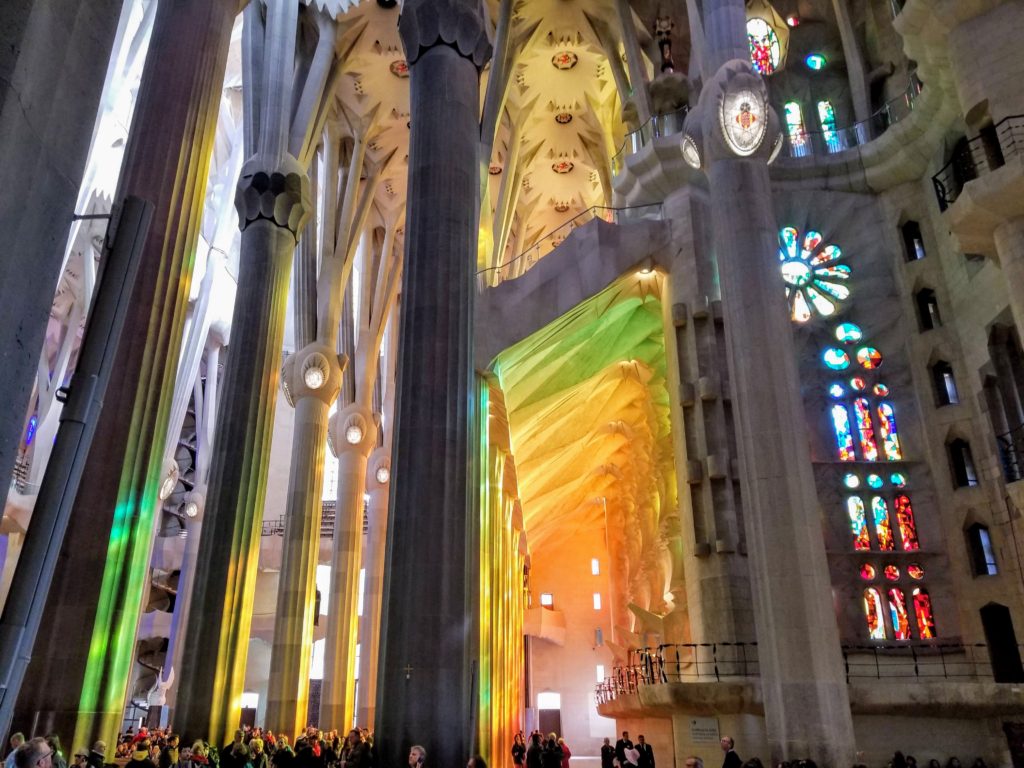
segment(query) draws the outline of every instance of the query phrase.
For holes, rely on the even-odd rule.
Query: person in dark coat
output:
[[[520,732],[515,734],[514,741],[511,751],[514,766],[523,766],[525,762],[526,751],[526,747],[523,734]]]
[[[557,742],[556,734],[550,733],[544,747],[541,758],[542,764],[542,768],[562,768],[563,751],[561,747]]]
[[[605,737],[600,753],[601,757],[601,768],[613,768],[616,756],[615,749],[610,743],[610,739]]]
[[[622,731],[622,737],[616,742],[615,749],[615,755],[621,765],[626,765],[625,749],[632,748],[633,744],[629,737],[628,731]]]
[[[535,732],[531,734],[529,746],[526,753],[526,768],[543,768],[543,748],[541,742],[541,737],[539,733]]]
[[[720,744],[724,754],[723,768],[741,768],[743,764],[742,760],[736,752],[734,748],[734,741],[732,737],[728,736],[724,736],[721,740]]]
[[[651,745],[645,742],[645,736],[639,735],[637,744],[635,748],[639,753],[638,764],[638,768],[655,768],[655,761]]]

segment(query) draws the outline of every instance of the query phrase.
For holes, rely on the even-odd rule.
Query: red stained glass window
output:
[[[896,516],[904,551],[916,551],[920,548],[913,511],[909,497],[905,495],[896,496],[895,502]]]

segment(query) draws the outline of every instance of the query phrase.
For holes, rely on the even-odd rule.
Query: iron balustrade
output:
[[[918,97],[923,89],[923,83],[915,76],[911,76],[908,86],[898,95],[884,104],[865,120],[846,127],[815,131],[801,130],[797,131],[785,129],[785,146],[788,156],[795,158],[834,154],[866,144],[885,133],[889,128],[909,116],[915,109]],[[785,122],[784,114],[781,121]]]
[[[1003,166],[1008,159],[1024,153],[1024,115],[1008,116],[996,124],[983,129],[977,137],[958,143],[948,163],[932,178],[940,209],[944,211],[957,200],[966,184]]]
[[[605,680],[597,684],[595,691],[598,704],[608,703],[623,695],[636,693],[642,686],[686,682],[739,682],[760,676],[756,643],[669,644],[632,651],[626,665],[616,666]],[[867,679],[884,681],[975,680],[994,680],[988,646],[984,644],[932,643],[919,641],[903,644],[841,645],[846,682]]]
[[[612,160],[612,174],[617,176],[624,164],[624,159],[627,155],[634,154],[656,138],[674,135],[682,133],[684,120],[689,110],[689,106],[684,106],[676,111],[662,115],[654,115],[639,128],[627,134],[622,144]]]
[[[1006,482],[1015,482],[1024,479],[1024,424],[996,437],[1002,467]]]
[[[497,266],[478,271],[477,276],[496,272],[498,279],[496,283],[509,278],[514,270],[517,276],[525,272],[564,241],[577,228],[595,219],[600,219],[608,223],[618,224],[646,219],[659,220],[663,218],[663,205],[659,203],[645,205],[616,208],[601,206],[592,206],[541,237],[531,246],[514,258]]]
[[[322,504],[321,537],[333,538],[334,534],[336,513],[336,500],[324,500]],[[262,523],[262,536],[284,536],[286,519],[284,515],[276,518],[264,519]]]

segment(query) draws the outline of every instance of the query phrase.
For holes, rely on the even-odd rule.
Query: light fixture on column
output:
[[[375,477],[378,483],[382,485],[388,483],[390,476],[390,469],[386,466],[382,465],[377,468],[375,473]]]
[[[326,382],[329,372],[328,361],[321,353],[313,353],[306,358],[303,365],[303,381],[308,388],[314,390],[319,389]]]
[[[165,501],[171,495],[174,490],[178,480],[179,470],[177,463],[170,458],[165,465],[164,475],[158,493],[160,501]]]
[[[357,424],[351,424],[346,428],[345,437],[347,442],[352,445],[356,445],[362,441],[364,432],[361,426]]]

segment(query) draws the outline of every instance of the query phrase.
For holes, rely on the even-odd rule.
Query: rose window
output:
[[[840,262],[843,253],[837,245],[822,245],[822,234],[813,230],[806,233],[800,245],[798,231],[792,227],[781,229],[779,254],[781,274],[786,285],[786,293],[792,320],[804,323],[815,314],[826,316],[834,315],[840,302],[850,297],[850,290],[845,283],[850,279],[851,269]]]

